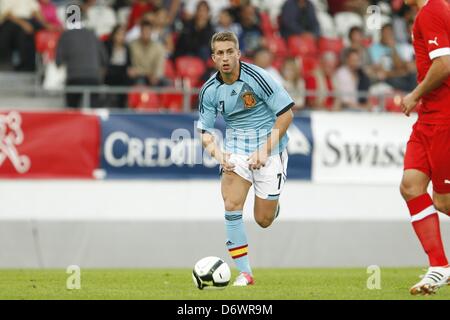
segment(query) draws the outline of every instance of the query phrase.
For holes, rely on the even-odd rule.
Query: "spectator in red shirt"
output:
[[[306,98],[306,105],[315,110],[326,110],[331,111],[338,110],[341,108],[339,99],[333,97],[333,93],[335,90],[336,86],[333,80],[338,62],[338,58],[334,52],[325,52],[321,57],[320,66],[310,75],[305,77],[305,85],[308,92]]]
[[[61,23],[57,15],[57,9],[55,5],[50,1],[52,0],[40,0],[39,2],[40,6],[40,10],[43,17],[48,24],[49,29],[53,29],[59,31],[63,31],[63,28]]]
[[[151,0],[135,0],[131,8],[130,16],[128,21],[127,30],[129,30],[138,23],[139,23],[142,16],[146,13],[154,10],[154,7]]]

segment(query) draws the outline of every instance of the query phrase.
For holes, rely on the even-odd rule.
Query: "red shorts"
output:
[[[441,194],[450,193],[450,126],[434,125],[416,123],[413,127],[412,133],[408,142],[404,162],[404,170],[411,169],[416,169],[425,173],[432,181],[434,191]]]

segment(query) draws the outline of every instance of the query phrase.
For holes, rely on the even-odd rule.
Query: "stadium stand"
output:
[[[391,88],[381,79],[373,76],[367,52],[368,47],[381,41],[380,32],[367,29],[365,11],[367,7],[346,5],[346,1],[304,0],[286,0],[268,1],[264,0],[234,1],[188,1],[128,0],[124,1],[108,0],[86,0],[82,1],[63,0],[59,1],[40,1],[43,11],[45,4],[49,8],[46,15],[64,25],[67,4],[79,4],[87,27],[93,30],[99,39],[106,44],[115,25],[126,25],[129,31],[127,38],[138,37],[140,30],[131,29],[144,18],[154,26],[153,33],[158,32],[158,40],[164,45],[166,52],[166,60],[164,64],[164,85],[177,89],[180,93],[159,97],[162,104],[168,103],[168,110],[182,110],[196,109],[195,105],[179,107],[186,101],[195,102],[196,91],[215,69],[209,57],[208,42],[213,31],[222,29],[243,30],[240,38],[243,48],[243,61],[252,62],[254,53],[261,47],[269,49],[274,57],[272,64],[274,68],[280,71],[286,59],[291,58],[298,60],[303,78],[313,74],[321,67],[320,57],[330,51],[337,55],[341,64],[343,50],[348,47],[356,48],[349,40],[349,31],[356,26],[361,27],[364,47],[361,51],[364,71],[369,75],[373,88],[388,88],[382,93],[390,95],[390,100],[396,88]],[[34,49],[36,53],[35,82],[40,83],[40,87],[30,87],[34,90],[42,90],[46,77],[52,77],[53,72],[47,72],[48,65],[54,63],[57,45],[61,30],[44,28],[36,30],[34,35],[35,43]],[[393,23],[404,29],[410,26],[415,12],[405,9],[401,1],[392,1],[390,6],[385,2],[380,2],[382,24]],[[14,69],[19,72],[17,66],[21,63],[18,47],[11,43],[7,43],[3,27],[8,19],[0,22],[0,44],[13,52],[12,57],[0,59],[0,73]],[[305,21],[301,27],[310,32],[286,36],[286,28],[292,27],[291,21],[285,21],[289,15],[285,8],[293,8],[300,11],[307,7],[306,14],[315,17]],[[221,25],[221,14],[225,8],[232,20]],[[395,35],[403,48],[407,48],[409,39],[400,35]],[[183,95],[191,89],[194,97],[190,99],[182,99]],[[155,104],[156,99],[148,99],[144,97],[145,105]],[[195,7],[208,8],[199,15]],[[134,107],[141,104],[126,98],[134,103],[123,107]],[[314,24],[316,19],[321,33],[316,33]],[[110,85],[103,82],[103,90],[109,91]],[[196,30],[196,23],[202,24],[201,32]],[[48,79],[47,83],[62,81],[61,79]],[[103,107],[116,107],[106,101]],[[46,96],[45,92],[33,93],[37,96]],[[261,39],[257,34],[258,28],[262,34]],[[98,89],[87,87],[87,91]],[[62,83],[54,88],[64,87]],[[369,4],[378,4],[376,0]],[[160,90],[156,86],[153,90]],[[129,94],[126,90],[122,94]]]

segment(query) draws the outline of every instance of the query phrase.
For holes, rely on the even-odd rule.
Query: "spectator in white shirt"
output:
[[[335,77],[336,89],[344,108],[355,110],[367,110],[369,106],[367,98],[358,94],[369,91],[370,82],[361,67],[361,57],[359,51],[355,49],[347,49],[344,55],[344,64],[336,71]]]
[[[301,68],[298,59],[292,58],[287,58],[283,63],[281,70],[281,74],[283,78],[283,86],[287,91],[294,101],[294,111],[302,110],[305,106],[305,97],[306,93],[305,84],[301,74]]]
[[[8,69],[14,68],[19,71],[33,71],[35,68],[35,56],[34,35],[37,30],[44,28],[52,30],[53,26],[46,22],[40,11],[40,6],[37,0],[1,0],[0,13],[0,67]],[[20,62],[16,65],[12,60],[14,50],[18,51]]]

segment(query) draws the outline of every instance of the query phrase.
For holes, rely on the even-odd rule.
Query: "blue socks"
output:
[[[236,265],[240,272],[244,272],[252,274],[252,271],[249,263],[248,252],[248,246],[247,239],[244,227],[244,223],[242,217],[242,210],[238,211],[225,211],[225,223],[226,227],[227,239],[226,245],[231,256],[234,260]]]

